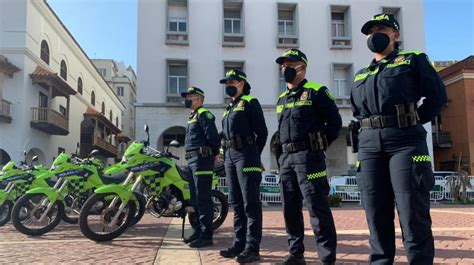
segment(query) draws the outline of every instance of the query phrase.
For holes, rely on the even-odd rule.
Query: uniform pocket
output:
[[[412,177],[410,183],[411,188],[415,191],[419,191],[428,192],[432,190],[434,186],[435,182],[434,175],[432,170],[431,165],[429,162],[413,162],[412,167]]]

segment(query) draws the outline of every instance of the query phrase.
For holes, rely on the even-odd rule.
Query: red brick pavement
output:
[[[5,226],[0,228],[0,264],[6,264],[16,263],[27,264],[36,264],[40,263],[45,264],[63,263],[74,264],[83,263],[92,264],[98,263],[107,264],[152,264],[171,220],[170,218],[165,218],[157,219],[147,214],[138,225],[130,229],[117,240],[105,243],[96,243],[85,238],[81,234],[77,225],[73,225],[62,223],[52,231],[40,237],[29,237],[18,232],[14,228],[11,224]]]
[[[25,264],[38,263],[51,264],[55,263],[82,264],[87,263],[152,264],[166,232],[170,219],[166,218],[157,219],[147,215],[137,226],[131,229],[118,240],[108,243],[96,243],[85,239],[79,231],[77,226],[63,223],[50,233],[38,238],[30,238],[15,231],[11,224],[0,228],[0,263],[20,263]],[[474,264],[474,208],[458,207],[434,206],[432,210],[433,226],[437,249],[435,263],[440,264]],[[346,207],[333,210],[338,232],[338,261],[342,264],[367,264],[369,250],[367,229],[364,212],[359,206]],[[287,242],[281,208],[276,206],[264,209],[264,236],[261,247],[262,263],[278,263],[286,256]],[[218,255],[218,250],[230,246],[232,242],[232,212],[216,234],[214,247],[200,250],[200,260],[201,264],[234,263],[234,261],[222,258]],[[316,263],[317,259],[314,240],[310,228],[308,215],[305,210],[305,218],[306,236],[305,241],[307,262]],[[406,263],[401,242],[401,234],[397,233],[397,264]]]
[[[435,237],[436,251],[435,264],[474,264],[474,208],[464,208],[434,206],[432,210],[433,228]],[[332,210],[339,233],[338,238],[338,264],[367,264],[370,249],[368,243],[368,236],[365,215],[361,207],[354,207],[339,208]],[[287,253],[287,241],[282,213],[280,207],[265,208],[264,215],[264,229],[261,249],[262,263],[280,263]],[[230,246],[232,242],[232,214],[231,212],[223,227],[216,232],[214,247],[200,251],[202,263],[236,263],[232,260],[221,258],[218,254],[218,250]],[[310,229],[308,213],[304,212],[306,233],[305,242],[306,251],[305,256],[308,263],[317,263],[317,256],[314,238]],[[397,232],[397,249],[396,264],[403,264],[407,261],[404,255],[401,234]]]

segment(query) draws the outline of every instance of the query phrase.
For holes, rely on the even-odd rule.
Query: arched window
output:
[[[93,90],[91,93],[91,103],[94,107],[95,105],[95,94]]]
[[[67,68],[66,64],[64,60],[62,60],[60,64],[60,76],[65,80],[67,80]]]
[[[111,109],[109,113],[110,120],[112,123],[113,119],[113,113]]]
[[[50,55],[49,47],[48,43],[44,40],[41,42],[41,46],[40,57],[45,63],[49,65],[49,61]]]
[[[82,80],[79,76],[78,81],[77,89],[78,93],[82,95],[83,93],[83,85]]]
[[[105,103],[103,102],[102,101],[101,110],[102,115],[106,116],[105,115]]]

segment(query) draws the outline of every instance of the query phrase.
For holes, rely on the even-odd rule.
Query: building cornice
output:
[[[443,80],[445,86],[451,85],[452,84],[458,81],[460,81],[464,79],[474,79],[474,73],[461,73],[457,75],[449,78],[450,79]]]

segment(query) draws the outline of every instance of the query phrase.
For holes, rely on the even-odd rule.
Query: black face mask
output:
[[[230,97],[234,97],[237,93],[237,87],[233,86],[227,86],[226,89],[226,94],[230,96]]]
[[[185,99],[184,104],[185,107],[187,108],[191,108],[191,107],[193,103],[194,102],[190,99]]]
[[[368,47],[372,52],[377,53],[383,52],[388,46],[390,43],[390,39],[388,35],[383,33],[377,32],[376,32],[369,36],[368,40],[367,38],[367,43]]]
[[[287,83],[291,83],[295,78],[297,76],[297,72],[296,69],[297,68],[301,67],[299,66],[295,67],[295,68],[289,67],[285,67],[282,74],[283,74],[284,78]]]

